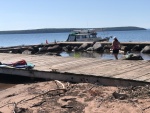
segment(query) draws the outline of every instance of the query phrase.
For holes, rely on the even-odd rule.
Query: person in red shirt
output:
[[[112,43],[112,47],[113,53],[114,55],[116,60],[118,60],[118,55],[120,47],[120,43],[116,37],[115,37]]]

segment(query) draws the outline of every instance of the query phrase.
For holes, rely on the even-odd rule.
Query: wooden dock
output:
[[[41,78],[53,80],[59,80],[73,82],[83,82],[98,83],[104,85],[114,85],[118,86],[119,85],[123,86],[136,85],[150,84],[150,61],[138,60],[106,60],[91,58],[83,58],[63,57],[56,56],[40,55],[30,55],[18,54],[0,53],[0,61],[3,63],[9,63],[18,61],[23,59],[34,64],[35,66],[33,69],[29,70],[25,69],[21,69],[10,67],[0,67],[0,73],[3,74],[17,75],[24,76]]]

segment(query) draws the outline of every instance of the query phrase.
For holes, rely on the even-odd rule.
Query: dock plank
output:
[[[141,74],[141,76],[135,78],[134,80],[143,81],[150,82],[150,73],[143,73],[145,74]]]
[[[0,72],[2,73],[9,74],[22,74],[28,76],[28,74],[36,77],[43,77],[47,78],[56,79],[57,76],[58,78],[59,79],[65,79],[64,76],[68,79],[73,78],[79,82],[78,78],[85,76],[85,78],[94,77],[98,78],[97,77],[101,78],[102,77],[106,77],[112,79],[131,80],[141,82],[150,82],[150,61],[138,60],[109,60],[90,58],[83,58],[63,57],[58,56],[40,55],[30,55],[18,54],[0,53],[0,60],[2,63],[11,62],[15,62],[23,59],[34,64],[35,66],[33,70],[29,71],[28,70],[11,68],[11,69],[12,70],[6,69],[10,67],[2,68],[0,68]],[[51,73],[56,74],[52,72],[55,70],[61,74],[56,76],[51,75]],[[77,77],[75,78],[71,75],[72,74],[79,76]],[[66,73],[70,73],[70,74],[64,75]],[[81,76],[78,75],[83,75]]]
[[[130,63],[130,65],[127,60],[127,62],[125,61],[121,61],[122,62],[120,66],[120,61],[116,61],[114,63],[114,59],[113,61],[109,62],[111,61],[107,62],[97,64],[99,63],[97,63],[91,66],[86,67],[88,66],[85,65],[84,67],[81,67],[77,69],[72,69],[68,71],[72,72],[70,71],[74,72],[77,71],[85,73],[84,72],[96,73],[98,76],[100,72],[100,75],[103,74],[103,76],[113,76],[117,74],[126,72],[127,71],[131,70],[131,67],[135,68],[139,65],[143,64],[143,62]]]
[[[140,79],[138,78],[142,78],[142,80],[143,80],[142,76],[147,75],[148,75],[150,67],[149,63],[146,65],[142,65],[137,68],[132,68],[132,70],[122,74],[119,74],[113,77],[117,78],[121,78],[128,79],[136,80],[137,77],[139,81]]]

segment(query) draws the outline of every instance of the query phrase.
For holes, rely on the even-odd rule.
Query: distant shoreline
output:
[[[129,27],[114,27],[100,28],[48,28],[38,29],[24,30],[18,30],[4,31],[0,31],[0,34],[24,34],[39,33],[59,33],[70,32],[77,29],[94,29],[98,32],[105,31],[124,31],[139,30],[147,30],[147,29],[139,27],[127,26]]]

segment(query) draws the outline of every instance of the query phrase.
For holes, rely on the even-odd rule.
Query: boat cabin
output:
[[[97,38],[97,34],[95,30],[75,30],[70,34],[69,35],[67,41],[95,41]]]

